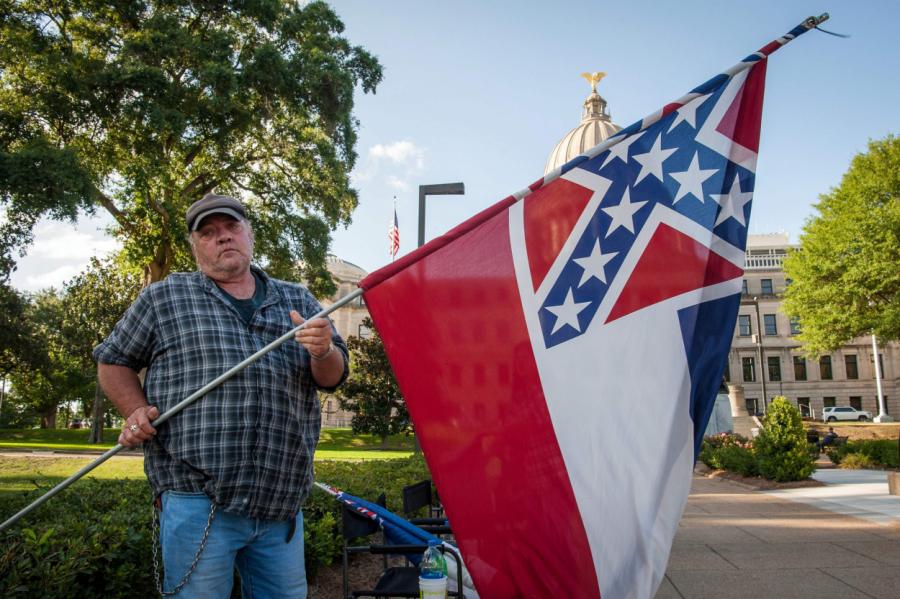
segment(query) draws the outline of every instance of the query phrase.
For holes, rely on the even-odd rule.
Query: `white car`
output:
[[[839,420],[860,421],[868,421],[872,419],[872,414],[867,411],[861,411],[849,406],[841,406],[837,407],[827,407],[823,409],[822,417],[823,421],[830,422]]]

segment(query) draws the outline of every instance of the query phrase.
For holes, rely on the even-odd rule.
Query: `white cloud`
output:
[[[35,230],[35,241],[29,250],[29,255],[39,259],[62,260],[77,260],[86,261],[91,257],[105,255],[119,248],[120,244],[113,239],[105,237],[96,237],[74,229],[69,225],[58,223],[46,223]]]
[[[22,279],[18,281],[14,280],[15,287],[22,290],[29,291],[36,291],[50,287],[54,287],[58,289],[62,288],[63,283],[77,275],[87,266],[86,260],[82,265],[72,264],[64,265],[50,271],[26,276]]]
[[[389,186],[399,191],[407,191],[410,187],[409,183],[405,180],[399,178],[393,175],[387,177],[386,181]]]
[[[377,144],[369,149],[369,157],[375,161],[386,160],[402,166],[419,171],[424,168],[425,160],[425,154],[424,149],[420,148],[413,142],[409,140],[403,140],[386,145],[382,144]]]
[[[384,144],[377,144],[369,148],[363,165],[353,173],[354,185],[380,177],[389,186],[399,190],[406,190],[410,188],[410,180],[425,169],[426,159],[426,151],[411,140],[403,140]]]

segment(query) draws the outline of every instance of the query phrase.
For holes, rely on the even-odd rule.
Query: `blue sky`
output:
[[[466,195],[431,197],[427,203],[426,240],[436,236],[542,176],[547,156],[560,138],[580,122],[581,104],[590,89],[579,73],[604,70],[608,75],[598,86],[614,122],[624,127],[662,107],[790,29],[809,15],[831,12],[824,28],[853,36],[845,40],[812,30],[772,55],[769,66],[751,228],[754,233],[785,231],[796,241],[818,195],[837,185],[855,153],[865,150],[867,141],[900,132],[897,24],[900,20],[900,1],[815,2],[759,0],[753,3],[704,0],[608,2],[458,1],[454,2],[335,0],[331,3],[345,24],[347,38],[378,56],[384,68],[384,80],[374,95],[357,95],[356,115],[360,121],[357,165],[352,177],[361,201],[351,226],[334,233],[333,253],[370,271],[389,262],[387,228],[396,195],[401,233],[401,256],[415,248],[417,230],[417,187],[422,184],[464,181]],[[23,290],[58,284],[82,269],[91,254],[106,252],[115,245],[102,234],[103,222],[83,220],[78,227],[43,222],[28,257],[21,261],[12,283]]]

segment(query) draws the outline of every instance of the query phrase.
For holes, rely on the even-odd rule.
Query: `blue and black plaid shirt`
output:
[[[308,494],[313,478],[313,455],[320,433],[320,407],[307,351],[299,344],[290,340],[258,360],[160,426],[154,440],[144,444],[145,470],[156,495],[168,490],[204,492],[225,511],[253,518],[285,521],[294,517]],[[248,325],[218,287],[200,272],[170,274],[165,280],[147,287],[118,323],[108,338],[94,349],[94,358],[101,363],[126,366],[136,371],[147,367],[144,389],[149,403],[158,407],[161,414],[222,373],[293,328],[288,311],[294,308],[306,319],[322,309],[315,299],[303,286],[273,279],[254,268],[266,280],[266,297]],[[344,356],[345,368],[341,383],[348,374],[347,346],[335,331],[332,341]]]

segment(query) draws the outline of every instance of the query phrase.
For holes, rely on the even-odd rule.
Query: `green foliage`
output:
[[[839,186],[822,195],[817,206],[818,214],[807,222],[800,240],[800,248],[785,259],[784,270],[793,283],[787,289],[783,306],[787,314],[800,320],[802,332],[799,337],[807,352],[814,355],[830,351],[858,336],[874,332],[881,341],[900,340],[900,246],[900,138],[890,135],[884,139],[870,142],[868,151],[855,157]]]
[[[839,467],[843,469],[869,469],[873,467],[874,463],[870,457],[864,454],[858,453],[850,453],[844,457],[839,464]]]
[[[150,597],[156,595],[152,574],[151,533],[151,491],[144,481],[83,480],[45,504],[0,536],[0,596],[61,598],[100,597]],[[430,477],[424,460],[418,456],[408,459],[366,463],[316,462],[316,479],[362,497],[374,500],[383,490],[387,494],[389,510],[400,511],[402,486]],[[315,488],[303,507],[307,570],[311,579],[319,569],[339,558],[341,545],[339,503],[325,492]],[[0,513],[12,515],[47,489],[40,489],[27,493],[0,493]]]
[[[784,396],[778,396],[773,399],[768,408],[764,422],[764,426],[753,445],[758,462],[760,474],[765,478],[781,482],[806,479],[814,470],[814,458],[810,455],[800,413]]]
[[[349,222],[358,199],[348,180],[355,161],[357,122],[352,113],[354,89],[373,93],[383,73],[375,57],[342,36],[343,24],[325,2],[212,2],[193,0],[174,2],[99,2],[80,0],[68,2],[5,2],[0,25],[0,203],[7,217],[0,230],[0,282],[13,266],[12,254],[27,247],[38,219],[75,220],[80,211],[106,210],[116,221],[114,232],[122,241],[127,262],[144,269],[146,281],[161,280],[170,270],[189,268],[192,262],[184,236],[183,216],[187,205],[211,190],[245,196],[255,226],[257,259],[275,276],[291,275],[311,281],[316,294],[333,285],[324,266],[332,229]],[[305,266],[303,274],[292,272],[299,258]]]
[[[370,318],[366,318],[362,324],[373,332],[368,338],[351,337],[348,341],[348,346],[351,352],[351,375],[338,392],[341,407],[354,413],[352,420],[353,433],[369,433],[379,436],[385,441],[389,435],[405,432],[411,430],[411,422],[406,406],[385,351],[383,343]]]
[[[900,455],[897,441],[882,439],[874,440],[852,440],[839,447],[825,449],[833,463],[846,467],[879,467],[896,468],[900,467]],[[859,458],[852,456],[861,456],[869,466],[847,466],[847,460],[851,458],[851,463],[860,463]]]
[[[702,443],[699,459],[711,468],[732,471],[748,477],[757,476],[759,472],[751,441],[738,434],[723,433],[718,435],[706,437]]]

